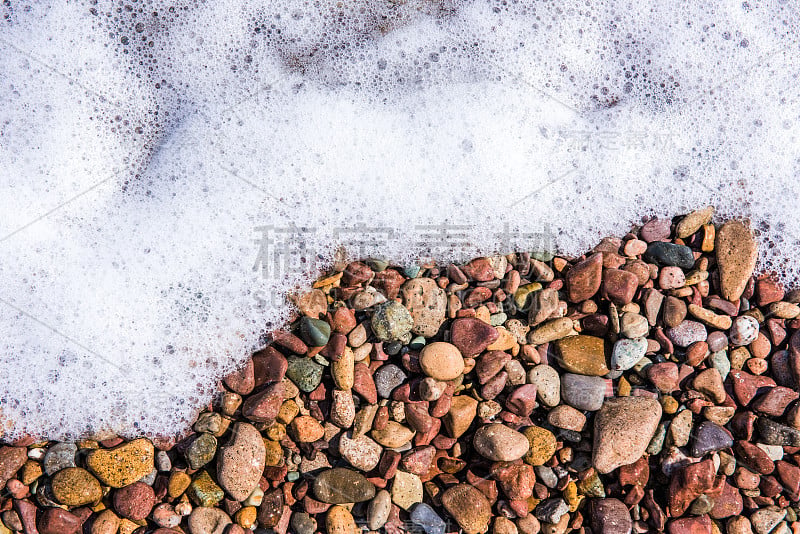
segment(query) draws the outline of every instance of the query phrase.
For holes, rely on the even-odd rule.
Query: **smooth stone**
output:
[[[632,339],[620,339],[614,344],[610,361],[610,369],[613,371],[625,371],[631,368],[645,356],[648,346],[647,339],[643,337]]]
[[[327,512],[325,520],[326,530],[327,534],[350,534],[357,532],[358,528],[354,518],[350,511],[346,507],[340,506],[333,506]]]
[[[478,358],[475,365],[474,370],[480,384],[484,384],[499,373],[512,358],[510,353],[499,351],[490,351],[485,353]]]
[[[714,206],[709,206],[704,208],[691,212],[680,220],[675,229],[676,237],[683,239],[687,238],[699,230],[704,225],[709,223],[714,213]]]
[[[633,273],[624,270],[616,269],[606,269],[603,273],[603,278],[602,287],[604,296],[618,306],[623,306],[631,302],[635,295],[639,285],[638,277]]]
[[[640,230],[641,239],[649,243],[656,241],[660,241],[668,239],[670,237],[671,229],[671,219],[660,219],[656,218],[651,220],[644,224]]]
[[[220,485],[235,501],[244,501],[258,485],[261,474],[264,470],[266,463],[266,447],[259,431],[253,426],[247,423],[241,422],[234,425],[229,441],[220,451],[217,462],[217,478]]]
[[[491,504],[479,490],[469,484],[459,483],[447,489],[442,495],[441,502],[445,509],[456,521],[466,534],[483,534],[488,530],[490,521],[493,514]]]
[[[303,512],[293,512],[292,515],[290,525],[295,534],[314,534],[317,530],[318,527],[316,519],[307,513]]]
[[[631,534],[632,530],[632,522],[630,514],[627,507],[622,501],[613,498],[594,499],[590,503],[589,517],[591,526],[594,532],[606,534]]]
[[[376,370],[373,376],[377,393],[380,398],[389,398],[393,390],[405,382],[407,375],[401,368],[393,364],[385,364]]]
[[[759,332],[759,325],[757,320],[751,316],[738,316],[733,322],[728,335],[730,342],[733,346],[741,346],[748,345],[757,339]]]
[[[598,292],[601,286],[602,278],[603,257],[602,253],[595,253],[584,260],[570,267],[566,274],[566,282],[568,298],[571,302],[576,303],[588,300]]]
[[[663,309],[663,323],[669,328],[674,328],[679,326],[683,322],[687,315],[688,311],[688,307],[684,301],[676,297],[670,295],[664,300]]]
[[[321,347],[327,345],[331,332],[330,324],[325,321],[308,317],[303,317],[300,322],[300,335],[304,342],[313,347]]]
[[[722,225],[716,234],[715,249],[719,271],[721,295],[725,300],[735,302],[741,297],[755,268],[758,253],[756,238],[745,222],[739,221],[730,221]]]
[[[648,335],[650,328],[649,324],[646,318],[638,313],[627,312],[622,315],[620,322],[620,333],[626,338],[632,339],[645,337]]]
[[[523,457],[524,462],[534,466],[544,465],[556,452],[558,448],[558,443],[556,437],[550,430],[537,426],[530,426],[521,431],[529,443],[529,450]]]
[[[135,521],[140,521],[149,516],[156,501],[155,493],[152,487],[142,482],[136,482],[136,483],[126,486],[115,491],[113,497],[114,509],[120,516]]]
[[[298,443],[310,443],[323,439],[325,432],[324,428],[320,422],[312,416],[302,415],[293,419],[289,426],[290,433]]]
[[[766,534],[771,533],[784,518],[786,515],[786,509],[781,510],[776,507],[766,507],[753,512],[750,518],[751,523],[756,534]]]
[[[728,431],[716,423],[709,421],[702,421],[696,428],[692,435],[691,456],[698,458],[709,452],[730,448],[733,444],[733,439]]]
[[[75,459],[78,449],[76,443],[68,443],[57,443],[49,447],[42,462],[45,474],[51,476],[62,469],[71,468],[76,466]]]
[[[58,508],[46,508],[37,521],[38,533],[30,529],[25,529],[26,534],[76,534],[80,529],[82,521],[80,517],[65,510]]]
[[[354,387],[355,377],[355,368],[354,353],[350,347],[345,347],[338,359],[331,362],[330,369],[330,374],[337,389],[342,390],[349,390]]]
[[[364,435],[353,438],[351,433],[349,432],[340,436],[339,441],[339,454],[354,467],[359,470],[366,472],[375,468],[378,464],[383,450],[380,445],[370,438]]]
[[[445,534],[447,523],[437,514],[435,510],[425,503],[419,503],[411,510],[410,519],[414,525],[422,529],[427,534]]]
[[[308,393],[314,391],[321,382],[324,369],[324,366],[320,365],[310,358],[292,356],[287,359],[287,368],[285,373],[286,377],[302,391]]]
[[[562,317],[549,320],[529,331],[527,338],[528,343],[536,346],[565,338],[575,333],[572,320],[566,317]]]
[[[390,448],[399,448],[409,443],[416,433],[409,428],[395,421],[389,420],[384,428],[371,430],[371,436],[376,442],[385,447]]]
[[[371,372],[368,366],[361,362],[359,362],[354,365],[354,377],[353,390],[365,400],[367,404],[376,404],[378,400],[377,388]]]
[[[602,474],[608,473],[620,466],[630,464],[638,460],[646,451],[661,419],[662,411],[660,403],[653,398],[632,396],[607,399],[595,417],[594,430],[593,465]]]
[[[643,257],[646,261],[658,263],[665,266],[676,266],[686,270],[692,269],[694,265],[695,261],[692,251],[688,246],[665,242],[652,242],[648,247]]]
[[[322,471],[313,481],[313,492],[317,499],[327,504],[340,504],[355,503],[370,500],[375,496],[375,486],[361,474],[350,469],[338,467]]]
[[[447,299],[445,291],[439,287],[432,278],[414,278],[405,282],[400,290],[404,305],[408,309],[413,321],[412,333],[426,337],[432,337],[437,334],[446,317]]]
[[[330,408],[329,421],[340,428],[350,428],[354,423],[356,412],[355,402],[352,394],[349,390],[343,391],[338,389],[331,392],[332,398]]]
[[[606,362],[606,341],[602,338],[585,335],[577,335],[560,339],[555,342],[555,346],[559,355],[558,363],[565,371],[577,374],[593,376],[603,376],[609,372]]]
[[[668,443],[676,447],[683,447],[687,445],[689,441],[693,427],[693,422],[692,411],[684,409],[678,412],[673,418],[670,423],[668,434]]]
[[[5,488],[7,481],[13,477],[25,464],[28,458],[26,447],[1,446],[0,449],[0,488]]]
[[[476,431],[473,440],[473,445],[476,451],[483,457],[493,461],[514,461],[523,457],[529,450],[530,444],[527,438],[522,434],[500,423],[492,423],[483,426]]]
[[[670,520],[667,526],[667,530],[668,534],[712,534],[712,523],[708,515],[704,515],[699,517],[688,517]]]
[[[88,470],[94,474],[102,484],[115,488],[121,488],[139,480],[153,471],[154,467],[154,446],[148,439],[140,438],[111,449],[99,449],[91,451],[87,456],[86,463]]]
[[[537,394],[543,393],[536,383],[525,384],[518,387],[507,397],[505,405],[507,410],[516,415],[523,417],[528,417],[532,413],[536,406]],[[552,400],[554,394],[550,385],[545,387],[544,394],[539,397],[543,404],[548,405]],[[556,382],[554,387],[558,389],[558,383]],[[554,379],[558,380],[557,373]]]
[[[707,331],[705,326],[701,323],[690,320],[683,320],[678,326],[667,329],[666,334],[669,339],[678,347],[685,348],[698,341],[706,341],[707,337]]]
[[[370,530],[377,531],[381,529],[386,523],[390,516],[392,505],[391,493],[381,488],[370,502],[367,509],[367,526]]]
[[[409,510],[414,504],[422,502],[423,498],[423,483],[417,475],[400,470],[398,470],[393,479],[391,492],[392,502],[404,510]]]
[[[208,433],[201,433],[194,438],[184,452],[184,456],[191,469],[199,469],[212,461],[216,454],[217,448],[217,441],[215,437]]]
[[[585,427],[587,419],[584,414],[571,406],[564,404],[554,408],[547,414],[547,422],[555,427],[581,433]]]
[[[723,382],[727,377],[731,370],[731,362],[728,358],[727,353],[723,351],[711,353],[711,361],[712,367],[718,371]]]
[[[419,364],[423,372],[426,375],[437,380],[445,381],[457,378],[464,372],[464,360],[460,352],[456,346],[452,344],[444,342],[434,342],[424,347],[420,353],[419,358]]]
[[[528,322],[530,326],[534,326],[543,322],[552,316],[558,310],[559,304],[558,291],[552,288],[547,288],[533,292],[530,298],[530,306],[528,312]]]
[[[598,411],[602,406],[605,398],[606,388],[606,380],[600,377],[587,376],[567,373],[561,377],[561,397],[565,403],[579,410],[590,411]]]
[[[188,488],[187,493],[198,505],[205,507],[212,507],[219,503],[224,497],[224,491],[213,479],[206,470],[201,470],[195,476]]]
[[[472,317],[454,319],[451,325],[451,338],[450,342],[455,345],[464,357],[470,357],[479,354],[485,350],[494,342],[499,338],[499,333],[496,328],[478,318]]]
[[[560,394],[561,386],[559,374],[557,370],[551,366],[544,364],[539,364],[532,368],[528,374],[528,382],[536,387],[536,396],[543,405],[550,407],[557,406],[561,401]],[[530,415],[529,411],[526,415]]]
[[[60,503],[69,506],[81,506],[93,503],[98,501],[103,497],[102,488],[99,481],[87,471],[81,468],[71,467],[59,471],[52,477],[51,486],[55,499]]]
[[[279,382],[268,385],[260,391],[248,397],[244,402],[241,409],[243,416],[252,421],[270,424],[274,422],[278,415],[282,404],[283,404],[285,391],[284,384]]]
[[[394,301],[389,301],[376,306],[371,320],[372,331],[381,341],[390,341],[399,340],[410,333],[414,325],[414,321],[408,309],[398,302]]]
[[[190,534],[223,534],[232,522],[229,516],[222,510],[217,508],[199,507],[192,510],[188,520],[188,527]]]

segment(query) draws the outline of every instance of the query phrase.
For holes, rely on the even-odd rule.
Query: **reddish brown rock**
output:
[[[624,465],[619,468],[619,482],[622,486],[633,485],[638,485],[645,486],[649,478],[650,474],[648,459],[644,457],[642,457],[632,464]]]
[[[242,415],[252,421],[268,423],[272,423],[276,418],[283,400],[284,389],[283,384],[279,382],[267,386],[261,391],[247,398],[242,407]]]
[[[246,395],[252,392],[255,386],[254,362],[252,358],[248,358],[247,362],[242,368],[227,376],[224,380],[226,386],[233,391],[241,395]]]
[[[741,514],[743,507],[743,501],[739,489],[726,482],[723,486],[720,495],[714,498],[714,505],[709,514],[712,519],[723,519]]]
[[[800,393],[786,387],[778,386],[768,390],[765,394],[759,397],[753,402],[752,407],[755,411],[777,417],[782,416],[789,404],[800,398]]]
[[[511,360],[512,356],[506,352],[498,351],[488,351],[477,359],[474,371],[480,384],[484,384],[501,371],[507,362]]]
[[[673,476],[669,490],[669,512],[674,517],[679,517],[686,511],[694,499],[703,494],[714,496],[721,492],[725,477],[721,475],[717,476],[713,460],[709,459],[685,466]]]
[[[5,446],[0,449],[0,489],[4,488],[9,480],[14,476],[25,463],[27,459],[27,451],[25,447],[17,447]]]
[[[350,287],[362,284],[370,280],[374,274],[372,270],[369,266],[362,262],[352,262],[346,266],[341,278],[341,284],[345,287]]]
[[[533,411],[536,404],[537,386],[533,384],[524,384],[513,391],[507,398],[505,406],[511,412],[522,417],[528,417]]]
[[[800,467],[794,465],[782,460],[780,460],[775,463],[775,470],[784,488],[787,492],[792,500],[796,500],[800,499]]]
[[[647,375],[649,380],[655,385],[657,389],[663,393],[670,393],[676,389],[679,381],[679,370],[677,365],[673,362],[665,362],[651,365],[647,369]]]
[[[724,402],[727,396],[726,395],[722,378],[719,372],[716,368],[710,368],[701,372],[694,378],[692,386],[695,390],[701,393],[717,404]]]
[[[383,271],[376,273],[372,281],[371,285],[380,291],[389,299],[393,299],[397,297],[402,286],[406,279],[397,271],[393,269],[386,269]]]
[[[352,389],[364,399],[369,404],[373,404],[377,403],[378,397],[375,383],[369,368],[368,366],[361,362],[357,362],[354,366],[354,383]]]
[[[254,385],[257,387],[270,382],[280,382],[284,377],[288,366],[288,362],[285,356],[273,347],[269,346],[253,355],[254,373]]]
[[[453,321],[451,327],[451,343],[456,346],[464,357],[468,357],[481,353],[492,343],[498,339],[499,335],[498,331],[494,327],[479,319],[472,317],[470,318],[460,318]]]
[[[146,518],[150,513],[155,503],[155,495],[152,487],[142,482],[136,482],[132,484],[116,490],[114,493],[114,508],[119,515],[133,521],[138,521]]]
[[[636,275],[627,271],[615,269],[607,269],[602,273],[603,281],[602,279],[603,296],[619,306],[624,306],[632,301],[636,293],[639,284]]]
[[[600,288],[602,281],[602,277],[603,257],[602,253],[595,253],[579,263],[571,267],[566,274],[566,282],[568,293],[568,298],[571,302],[576,303],[584,301],[590,298],[596,294]]]
[[[732,370],[729,375],[735,397],[741,405],[746,406],[750,403],[757,394],[764,391],[768,388],[776,386],[775,381],[770,377],[758,375],[752,375],[742,371]]]
[[[686,317],[688,312],[687,304],[684,301],[673,296],[667,296],[663,305],[663,315],[662,317],[665,325],[670,328],[674,328],[681,324]]]
[[[479,490],[468,484],[461,483],[450,488],[442,494],[442,504],[447,511],[456,521],[466,534],[482,534],[488,530],[490,520],[492,516],[491,504]]]
[[[276,344],[287,349],[296,354],[306,354],[309,350],[307,345],[298,337],[284,330],[277,330],[272,332],[272,337]]]
[[[775,467],[773,461],[764,450],[754,444],[747,441],[739,441],[734,444],[734,449],[737,459],[744,465],[757,472],[765,475],[773,472]]]
[[[536,482],[536,477],[532,466],[526,463],[516,463],[516,464],[505,466],[499,466],[493,471],[494,477],[498,482],[502,491],[509,499],[516,500],[523,500],[527,499],[533,495],[533,489]]]
[[[767,275],[761,277],[756,281],[755,290],[756,304],[759,306],[763,306],[780,301],[784,298],[785,292],[781,283],[773,276]]]
[[[632,531],[632,522],[630,514],[626,505],[618,499],[610,498],[593,499],[590,504],[589,514],[590,522],[593,532],[608,534],[630,534]]]
[[[39,534],[76,534],[80,529],[82,522],[78,516],[59,508],[47,507],[37,521]],[[30,533],[26,530],[26,534],[35,534]]]
[[[403,454],[399,466],[403,470],[409,473],[421,476],[426,474],[430,468],[437,451],[435,447],[429,446],[416,447],[410,451]]]
[[[707,515],[703,515],[698,517],[691,517],[671,520],[668,525],[668,534],[712,534],[712,523],[710,517]]]
[[[410,402],[405,404],[405,414],[408,425],[414,430],[421,433],[426,433],[434,426],[434,418],[429,415],[428,410],[428,402]]]
[[[478,282],[485,282],[493,280],[495,276],[492,264],[488,258],[483,257],[474,259],[460,269],[465,275]]]

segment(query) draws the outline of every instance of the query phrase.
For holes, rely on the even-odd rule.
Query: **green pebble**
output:
[[[203,470],[197,474],[187,490],[189,497],[198,505],[204,507],[212,507],[218,504],[224,497],[224,491],[216,484],[207,471]]]
[[[367,259],[366,263],[373,271],[377,272],[381,272],[387,269],[389,264],[387,261],[379,259]]]
[[[663,448],[664,441],[667,433],[667,422],[661,422],[658,426],[646,450],[650,455],[656,455],[660,453]]]
[[[331,328],[329,324],[322,320],[303,317],[300,324],[300,330],[301,336],[306,343],[314,347],[325,346],[328,342],[331,332]]]
[[[422,336],[418,336],[413,338],[409,344],[409,348],[412,350],[421,350],[426,344],[426,339]]]
[[[293,482],[297,481],[300,477],[300,476],[299,472],[295,471],[291,471],[287,473],[287,479],[289,482]]]
[[[530,252],[530,257],[539,261],[548,262],[552,260],[555,256],[554,253],[543,251]]]
[[[326,358],[320,354],[316,354],[313,358],[317,363],[326,367],[330,365],[330,363],[327,358]]]
[[[503,325],[507,319],[507,314],[502,312],[501,312],[490,315],[490,324],[495,327]]]
[[[416,278],[419,274],[421,270],[421,267],[417,265],[413,266],[406,267],[402,270],[406,276],[410,278]]]
[[[315,390],[320,383],[322,378],[324,367],[309,358],[291,356],[287,359],[288,365],[286,375],[301,391],[308,393]]]
[[[712,366],[717,369],[722,377],[723,382],[728,375],[731,369],[731,364],[729,359],[725,350],[712,353],[711,358]]]
[[[199,469],[213,460],[217,450],[217,440],[212,434],[206,433],[201,433],[197,438],[193,440],[184,453],[187,462],[192,469]]]

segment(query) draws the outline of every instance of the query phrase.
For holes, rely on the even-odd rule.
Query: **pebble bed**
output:
[[[38,442],[33,437],[0,446],[0,534],[131,534],[190,534],[412,532],[429,534],[644,533],[800,533],[800,393],[800,292],[787,292],[769,275],[754,276],[758,244],[747,224],[736,220],[714,226],[710,207],[673,220],[651,220],[622,238],[606,238],[587,255],[577,258],[525,253],[477,258],[464,265],[398,267],[376,259],[341,264],[296,298],[297,316],[288,329],[272,333],[273,342],[221,383],[217,401],[199,414],[191,433],[178,439],[132,440],[103,436],[74,443]]]

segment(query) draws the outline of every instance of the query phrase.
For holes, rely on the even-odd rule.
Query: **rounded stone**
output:
[[[606,343],[604,339],[594,336],[582,335],[564,337],[556,341],[555,345],[559,356],[558,363],[565,371],[590,376],[603,376],[609,372],[606,362]]]
[[[544,428],[537,426],[530,426],[521,431],[529,443],[529,451],[523,456],[523,461],[531,465],[536,466],[544,465],[554,455],[557,450],[558,444],[555,435],[550,431]]]
[[[643,337],[632,339],[620,339],[614,345],[610,361],[610,367],[612,371],[624,371],[630,369],[645,356],[648,346],[647,339]]]
[[[479,490],[468,484],[460,483],[446,490],[442,495],[442,504],[447,512],[453,517],[466,534],[484,534],[488,529],[492,514],[491,504]]]
[[[456,346],[450,343],[444,342],[434,342],[424,347],[420,353],[419,359],[419,363],[422,370],[426,375],[437,380],[447,381],[457,378],[464,372],[464,360],[460,352]]]
[[[325,524],[327,534],[352,534],[357,531],[356,523],[350,511],[346,508],[342,506],[333,506],[327,511]]]
[[[308,393],[315,390],[320,383],[323,375],[324,367],[310,358],[300,357],[291,357],[287,359],[287,367],[285,375],[302,391]]]
[[[413,320],[412,333],[426,337],[434,337],[445,320],[447,304],[447,297],[445,291],[439,287],[432,278],[414,278],[405,282],[400,290],[403,301]]]
[[[560,395],[561,387],[559,372],[554,367],[544,364],[540,364],[532,368],[528,374],[528,382],[536,387],[536,395],[542,404],[549,407],[557,406],[561,401]]]
[[[473,440],[473,445],[476,451],[482,456],[493,461],[513,461],[521,458],[529,451],[530,445],[528,438],[522,434],[500,423],[492,423],[483,426],[476,431]]]
[[[372,470],[377,466],[380,460],[382,449],[380,445],[370,438],[364,435],[353,438],[351,433],[349,432],[340,436],[339,441],[339,454],[355,468],[365,472]]]
[[[606,380],[600,377],[595,377],[566,373],[561,378],[561,395],[565,403],[579,410],[590,411],[596,411],[601,408],[605,398],[606,388]]]
[[[150,486],[142,482],[136,482],[136,483],[126,486],[115,491],[113,499],[115,511],[122,517],[135,521],[139,521],[145,519],[150,513],[155,503],[156,499],[154,491]]]
[[[223,534],[232,522],[229,516],[222,510],[218,508],[204,507],[197,507],[192,510],[188,520],[188,526],[190,534]]]
[[[322,424],[313,417],[305,415],[297,417],[290,423],[289,428],[295,440],[301,443],[310,443],[323,438],[325,432]]]
[[[423,496],[423,486],[419,476],[404,471],[398,470],[393,479],[391,494],[392,498],[392,502],[404,510],[409,510],[414,504],[422,502]]]
[[[620,466],[634,463],[644,454],[660,422],[662,411],[660,403],[653,398],[632,396],[607,399],[595,417],[594,430],[593,465],[602,474],[608,473]]]
[[[301,319],[300,326],[300,335],[304,342],[311,346],[318,347],[325,346],[328,342],[331,332],[331,327],[327,322],[319,319],[314,319],[306,316]]]
[[[375,371],[373,378],[378,396],[382,398],[389,398],[393,390],[405,382],[407,376],[403,370],[396,365],[392,364],[385,364]]]
[[[645,337],[649,332],[650,327],[648,321],[644,316],[637,313],[628,312],[623,314],[620,320],[620,333],[626,338],[631,339]]]
[[[361,474],[350,469],[342,468],[332,468],[321,472],[313,481],[313,492],[317,499],[327,504],[343,504],[361,502],[372,499],[375,495],[375,486]]]
[[[705,326],[701,323],[690,320],[683,320],[680,324],[666,331],[667,337],[676,345],[682,348],[685,348],[698,341],[706,341],[707,337],[707,331]]]
[[[381,489],[370,502],[367,509],[367,525],[370,530],[377,531],[383,527],[387,521],[391,513],[392,503],[391,494],[386,490]]]
[[[392,341],[400,339],[408,334],[413,327],[414,323],[413,319],[408,309],[398,302],[394,301],[389,301],[376,306],[371,321],[372,331],[381,341]]]
[[[632,531],[632,522],[630,514],[627,507],[622,501],[612,498],[598,499],[592,500],[589,513],[591,526],[594,532],[609,534],[630,534]]]
[[[69,506],[81,506],[99,501],[102,497],[102,488],[98,480],[87,471],[81,468],[71,467],[59,471],[52,477],[51,484],[54,497],[60,503]]]
[[[154,467],[154,446],[148,439],[140,438],[119,446],[113,449],[98,449],[89,453],[86,460],[87,467],[99,480],[103,484],[115,488],[121,488],[141,479],[153,471]]]
[[[258,430],[253,426],[247,423],[241,422],[233,426],[230,440],[220,451],[217,463],[217,477],[220,485],[235,501],[241,501],[247,498],[257,486],[266,463],[266,446]]]
[[[759,325],[757,320],[753,317],[745,315],[738,317],[734,320],[729,332],[729,338],[732,345],[737,346],[741,346],[748,345],[754,341],[755,341],[759,333]]]
[[[217,448],[217,441],[215,437],[208,433],[201,433],[195,437],[184,452],[184,456],[191,469],[199,469],[212,461],[216,454]]]
[[[75,456],[78,450],[76,443],[68,443],[57,443],[49,447],[42,462],[45,474],[51,476],[61,470],[68,468],[75,467]]]

